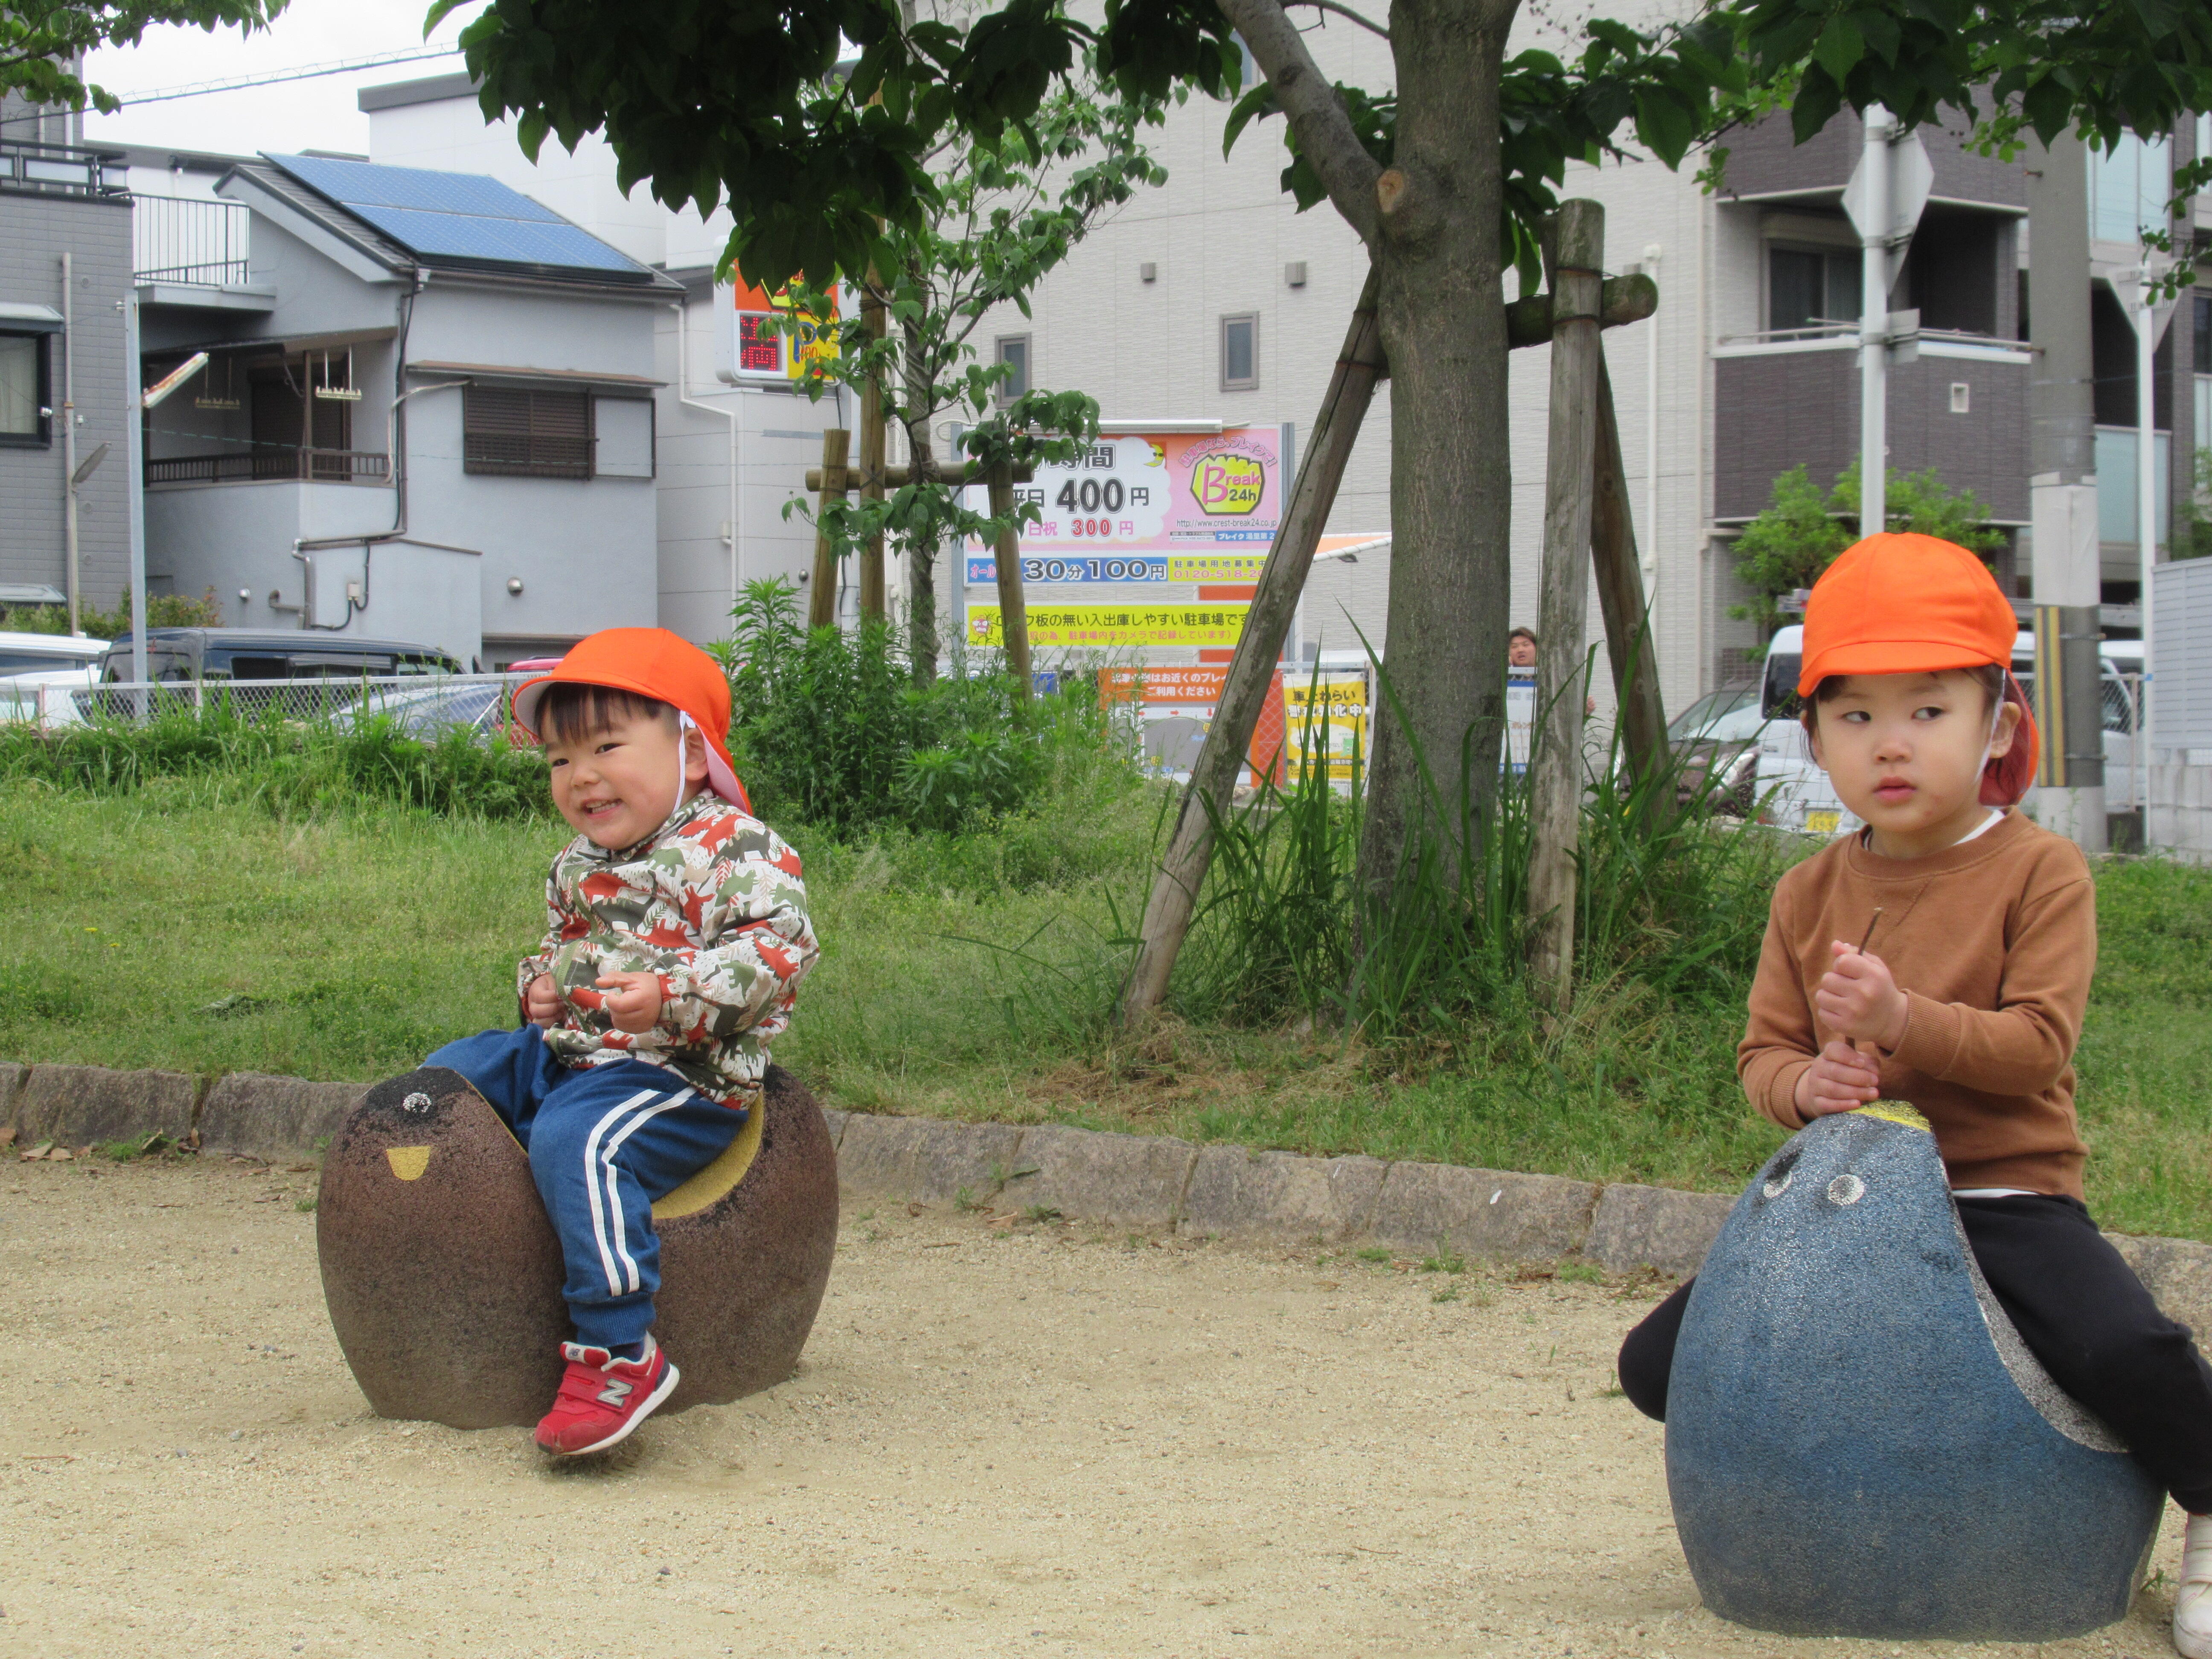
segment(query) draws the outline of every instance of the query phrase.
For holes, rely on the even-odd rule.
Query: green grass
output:
[[[1125,1038],[1106,1026],[1115,947],[1140,895],[1158,802],[1102,771],[992,835],[881,835],[855,846],[795,830],[825,951],[777,1055],[836,1105],[971,1119],[1063,1122],[1323,1153],[1350,1152],[1733,1191],[1781,1138],[1746,1107],[1733,1073],[1741,1003],[1712,995],[1665,995],[1626,977],[1586,991],[1566,1018],[1547,1022],[1508,1003],[1461,1025],[1449,1045],[1364,1047],[1327,1026],[1250,1029],[1188,1014]],[[543,817],[471,823],[395,810],[322,811],[290,820],[186,778],[152,779],[130,793],[99,797],[26,781],[0,783],[0,867],[8,876],[0,943],[0,1057],[361,1079],[398,1073],[450,1037],[514,1021],[512,967],[542,927],[542,873],[566,831]],[[2212,871],[2132,860],[2101,871],[2102,957],[2079,1059],[2092,1205],[2106,1225],[2212,1240]]]

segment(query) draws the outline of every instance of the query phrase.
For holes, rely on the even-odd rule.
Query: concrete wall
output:
[[[2212,863],[2212,750],[2164,750],[2169,763],[2151,767],[2149,783],[2151,801],[2146,838],[2151,850],[2170,854],[2193,863]]]
[[[129,537],[125,437],[131,391],[119,302],[128,290],[131,269],[131,211],[127,200],[48,197],[0,191],[0,301],[63,308],[60,256],[71,252],[76,281],[73,310],[76,331],[75,392],[78,414],[77,454],[81,461],[106,442],[109,456],[79,491],[80,556],[84,598],[104,609],[116,606],[128,578]],[[28,447],[0,447],[0,581],[47,584],[65,590],[63,447],[59,411],[63,380],[63,345],[58,335],[47,342],[52,416],[50,443]]]
[[[813,532],[806,520],[781,517],[785,502],[803,494],[803,473],[820,461],[820,430],[836,424],[836,405],[769,388],[732,388],[714,380],[712,301],[703,290],[690,301],[688,323],[670,306],[657,313],[657,376],[669,382],[659,395],[658,566],[659,624],[702,643],[727,636],[735,584],[780,576],[803,592],[811,574]],[[731,488],[731,428],[723,410],[735,412],[738,428],[735,558],[725,531],[733,516]],[[892,561],[894,590],[903,592],[902,561]],[[679,345],[688,349],[688,364],[679,358]]]

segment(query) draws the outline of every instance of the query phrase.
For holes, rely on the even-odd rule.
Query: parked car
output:
[[[86,636],[0,631],[0,677],[12,678],[28,673],[42,673],[82,667],[97,663],[109,648],[109,642]]]
[[[354,727],[374,717],[389,718],[405,735],[432,742],[450,728],[461,727],[482,737],[503,727],[513,685],[499,680],[473,680],[417,688],[378,688],[335,715],[332,722],[342,728]]]
[[[1794,625],[1778,629],[1768,646],[1760,707],[1767,720],[1759,738],[1756,791],[1768,803],[1760,811],[1763,821],[1808,834],[1827,836],[1857,830],[1863,823],[1844,806],[1813,757],[1800,718],[1796,682],[1802,662],[1803,628]],[[2125,768],[2129,748],[2129,698],[2121,677],[2121,663],[2139,674],[2142,647],[2135,641],[2106,641],[2100,651],[2101,690],[2105,711],[2103,745],[2109,768]],[[2010,666],[2024,693],[2033,700],[2035,675],[2035,635],[2026,630],[2017,634]]]
[[[1668,726],[1670,745],[1680,760],[1676,783],[1678,804],[1686,804],[1701,794],[1713,811],[1748,818],[1756,804],[1758,743],[1766,720],[1759,708],[1759,686],[1747,682],[1710,693],[1690,706]]]
[[[73,695],[94,684],[99,662],[109,647],[107,641],[83,636],[0,631],[0,721],[28,720],[47,725],[78,723],[82,718]]]
[[[148,637],[148,679],[172,683],[222,679],[269,680],[319,678],[350,678],[466,673],[466,666],[435,647],[307,630],[264,631],[223,628],[150,629]],[[132,675],[132,636],[126,634],[106,647],[99,675],[102,684],[127,683]]]

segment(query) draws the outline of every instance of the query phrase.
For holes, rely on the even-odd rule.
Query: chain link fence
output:
[[[105,723],[131,724],[179,714],[352,727],[375,718],[387,720],[408,736],[432,741],[458,727],[486,738],[511,726],[511,695],[528,674],[374,677],[337,675],[284,679],[209,679],[90,684],[82,674],[57,673],[0,679],[0,721],[32,724],[45,732]],[[526,743],[520,731],[509,731],[511,741]]]

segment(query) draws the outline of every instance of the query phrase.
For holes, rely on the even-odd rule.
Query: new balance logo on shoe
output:
[[[564,1456],[601,1451],[622,1441],[674,1391],[680,1376],[649,1335],[637,1360],[617,1357],[605,1348],[572,1342],[562,1345],[567,1367],[552,1407],[538,1425],[535,1437],[541,1447]]]

